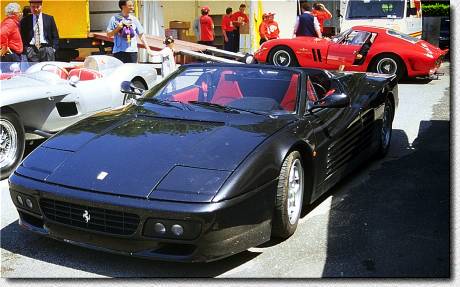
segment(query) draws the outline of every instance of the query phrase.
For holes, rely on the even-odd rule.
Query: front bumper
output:
[[[10,195],[20,215],[19,225],[31,231],[46,236],[73,244],[93,249],[131,256],[170,261],[191,262],[207,262],[223,258],[261,244],[269,240],[271,233],[271,221],[274,208],[276,187],[276,179],[256,190],[233,199],[216,203],[184,203],[133,198],[116,196],[85,191],[49,184],[14,174],[10,178]],[[51,219],[48,213],[44,214],[43,201],[52,201],[69,203],[73,206],[86,206],[100,210],[119,211],[129,214],[136,214],[139,218],[139,223],[132,234],[111,234],[103,231],[87,229],[81,219],[76,226],[71,220],[68,224]],[[199,223],[200,229],[195,239],[177,239],[146,236],[146,222],[150,219],[184,222],[186,221]],[[17,195],[31,199],[34,205],[33,209],[27,208],[18,202]],[[79,219],[84,214],[77,214],[75,218]]]

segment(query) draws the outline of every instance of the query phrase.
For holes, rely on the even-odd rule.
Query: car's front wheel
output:
[[[25,142],[25,134],[24,129],[18,116],[14,112],[2,110],[0,117],[0,171],[1,169],[0,178],[1,180],[9,176],[19,164],[24,154]]]
[[[304,189],[304,172],[300,153],[297,151],[293,151],[287,156],[283,162],[280,173],[278,182],[274,216],[272,224],[272,237],[287,238],[295,232],[301,214]]]
[[[277,66],[289,67],[290,66],[298,66],[298,63],[296,58],[292,50],[288,47],[283,46],[279,46],[277,47],[276,47],[270,52],[269,57],[269,63],[274,65]]]
[[[379,143],[379,148],[377,152],[377,157],[382,158],[386,155],[389,149],[391,140],[392,132],[392,123],[394,115],[394,109],[392,104],[390,100],[386,99],[385,103],[383,116],[382,120],[382,124],[380,128]]]

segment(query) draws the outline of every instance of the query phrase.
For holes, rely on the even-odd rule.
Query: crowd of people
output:
[[[228,7],[223,15],[221,27],[224,40],[224,49],[231,52],[238,52],[240,44],[240,34],[241,30],[245,25],[249,25],[249,17],[245,12],[246,6],[243,2],[239,7],[238,11],[234,12],[232,8]],[[201,12],[201,16],[195,20],[194,27],[194,32],[197,37],[198,43],[210,46],[214,46],[215,35],[214,28],[214,23],[210,15],[210,9],[207,5],[200,8]]]
[[[6,5],[5,10],[6,17],[1,23],[1,62],[12,62],[27,61],[31,62],[54,61],[56,51],[58,47],[59,33],[53,16],[42,13],[42,0],[29,0],[30,6],[24,7],[22,11],[20,5],[16,3],[10,3]],[[113,56],[125,63],[137,63],[138,44],[138,38],[146,48],[148,54],[152,56],[161,55],[166,70],[171,71],[174,65],[174,39],[169,37],[164,40],[165,48],[161,51],[153,52],[147,44],[144,33],[144,29],[137,17],[132,14],[134,7],[133,0],[119,1],[120,13],[111,17],[107,27],[107,36],[114,37]],[[301,7],[302,14],[297,18],[294,29],[294,36],[303,36],[322,37],[325,20],[331,19],[332,15],[322,3],[314,3],[313,8],[310,3],[304,2]],[[245,11],[247,6],[243,3],[239,7],[238,11],[234,12],[232,8],[228,7],[223,15],[221,28],[224,41],[224,49],[233,52],[238,52],[240,47],[240,33],[244,26],[249,24],[249,18]],[[210,16],[210,8],[206,6],[201,6],[201,15],[194,24],[195,32],[198,36],[198,42],[205,45],[214,46],[215,34],[213,20]],[[279,38],[280,32],[278,24],[274,19],[275,13],[263,13],[261,22],[258,28],[260,39],[260,44],[270,40]]]
[[[299,36],[309,36],[321,38],[324,28],[324,22],[332,18],[331,12],[321,3],[314,3],[312,6],[310,3],[304,2],[301,7],[302,14],[297,18],[294,30],[294,37]],[[240,47],[240,29],[245,25],[249,25],[249,17],[245,12],[246,6],[244,3],[239,6],[239,10],[234,13],[232,7],[227,8],[222,18],[222,23],[221,27],[224,40],[223,48],[228,51],[234,52],[238,52]],[[215,35],[213,19],[210,16],[210,8],[204,5],[201,9],[201,16],[194,22],[194,31],[199,43],[211,46],[214,46]],[[258,28],[260,39],[260,44],[270,40],[279,38],[280,34],[279,24],[274,19],[275,13],[267,12],[262,15],[262,22],[258,24]]]

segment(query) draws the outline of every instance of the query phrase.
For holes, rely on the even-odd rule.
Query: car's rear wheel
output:
[[[0,117],[0,179],[3,179],[9,176],[19,164],[24,154],[25,142],[25,132],[19,117],[13,112],[2,110]]]
[[[395,74],[398,80],[402,79],[406,72],[406,68],[404,62],[400,58],[395,55],[389,54],[382,54],[373,59],[370,71],[383,74]]]
[[[388,152],[390,145],[392,134],[392,125],[394,114],[394,109],[392,104],[390,100],[387,98],[385,102],[384,111],[382,120],[382,124],[380,129],[379,140],[379,148],[377,152],[377,156],[382,159]]]
[[[279,176],[276,199],[274,216],[272,224],[272,237],[287,238],[295,232],[301,213],[303,203],[304,183],[304,172],[301,159],[301,154],[297,151],[293,151],[284,159]]]
[[[274,65],[277,66],[282,66],[286,67],[291,66],[298,66],[298,62],[295,55],[292,50],[288,47],[284,46],[279,46],[274,48],[273,49],[269,55],[269,63]]]

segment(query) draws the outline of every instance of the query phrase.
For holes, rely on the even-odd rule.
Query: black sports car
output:
[[[394,112],[398,102],[397,87],[394,76],[359,73],[332,73],[323,70],[252,65],[194,64],[184,66],[128,106],[85,119],[64,130],[45,142],[27,157],[10,178],[10,193],[20,215],[20,225],[33,232],[82,246],[129,255],[176,261],[211,261],[240,252],[276,237],[287,238],[295,232],[303,205],[311,203],[364,161],[376,155],[383,156],[389,149]],[[123,84],[123,91],[135,94],[140,92]]]

